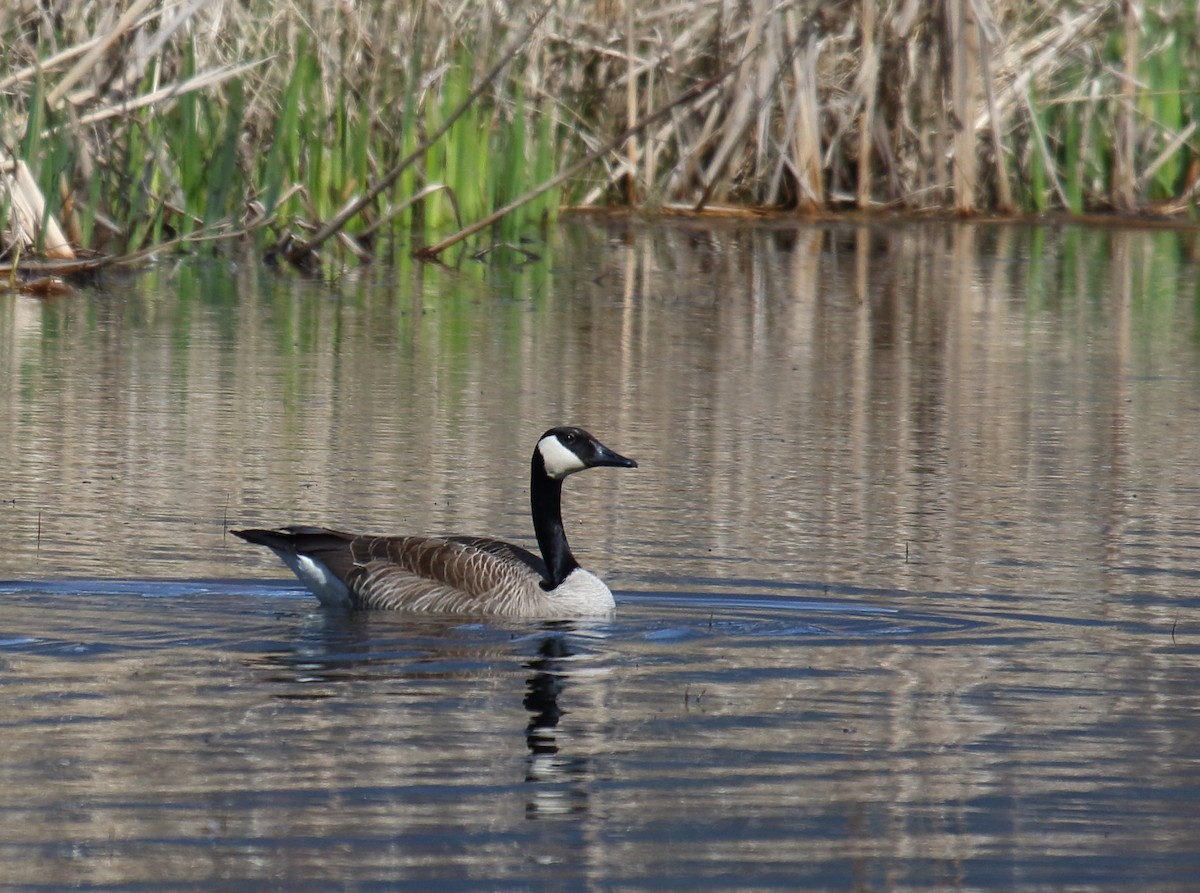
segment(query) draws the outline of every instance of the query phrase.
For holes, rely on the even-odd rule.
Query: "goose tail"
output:
[[[284,563],[326,607],[348,610],[353,608],[354,602],[338,565],[346,562],[334,560],[347,555],[347,545],[351,537],[325,528],[294,526],[277,529],[239,529],[230,532],[251,543],[264,546],[272,550]]]

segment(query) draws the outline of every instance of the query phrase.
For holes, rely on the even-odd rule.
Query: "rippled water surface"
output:
[[[574,223],[538,247],[538,260],[361,272],[333,285],[298,281],[244,261],[155,268],[55,302],[0,295],[0,890],[966,890],[1187,891],[1200,875],[1200,287],[1189,233],[928,225],[881,228],[650,228]],[[618,592],[614,618],[572,624],[322,613],[270,555],[228,536],[228,527],[303,522],[393,532],[488,532],[528,544],[527,457],[539,432],[562,421],[583,424],[641,465],[636,471],[595,470],[567,483],[567,526],[578,555]]]

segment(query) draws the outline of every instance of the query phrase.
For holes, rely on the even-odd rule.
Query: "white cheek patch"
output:
[[[538,442],[537,448],[542,457],[545,468],[548,476],[554,479],[560,479],[568,475],[585,469],[586,465],[576,454],[561,443],[556,436],[551,435],[543,438]]]

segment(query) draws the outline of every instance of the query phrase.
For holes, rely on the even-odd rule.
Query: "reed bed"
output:
[[[435,258],[457,244],[476,252],[519,240],[567,207],[627,207],[646,213],[823,213],[840,210],[1193,214],[1197,184],[1198,23],[1193,4],[1027,0],[888,0],[822,4],[781,0],[553,0],[542,5],[460,0],[13,0],[0,11],[0,246],[8,271],[34,258],[69,270],[216,239],[253,238],[266,254],[304,267],[412,252]]]

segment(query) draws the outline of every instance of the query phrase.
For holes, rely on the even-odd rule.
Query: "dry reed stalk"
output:
[[[1143,13],[1141,4],[1135,0],[1123,0],[1121,7],[1125,44],[1123,57],[1124,65],[1118,120],[1117,150],[1114,170],[1113,201],[1118,210],[1129,212],[1134,209],[1136,201],[1136,187],[1135,152],[1137,136],[1135,100],[1136,102],[1140,29]]]
[[[629,0],[625,1],[626,90],[626,128],[632,127],[638,117],[637,77],[635,68],[635,29],[633,3]],[[638,172],[639,166],[638,133],[632,133],[626,145],[628,172],[626,195],[626,201],[631,206],[639,205]]]
[[[263,64],[263,62],[256,61],[234,66],[205,71],[183,81],[160,87],[147,94],[116,104],[103,105],[77,118],[78,124],[89,125],[96,124],[111,118],[124,116],[135,110],[168,102],[187,94],[212,88],[237,77]]]
[[[86,53],[99,42],[101,38],[91,38],[80,43],[66,48],[33,65],[29,65],[10,74],[0,79],[0,91],[5,91],[15,86],[34,80],[38,76],[53,72],[61,66]]]
[[[700,174],[701,194],[694,206],[694,210],[701,211],[715,194],[720,201],[728,197],[729,179],[721,176],[731,163],[736,150],[745,147],[746,134],[751,130],[752,120],[762,106],[765,99],[768,60],[765,56],[765,32],[768,21],[768,12],[772,5],[771,0],[755,0],[735,71],[736,76],[728,91],[734,100],[722,122],[720,139],[709,163]]]
[[[110,31],[92,46],[88,51],[65,75],[46,97],[46,105],[53,109],[58,107],[70,89],[86,75],[94,70],[98,61],[124,34],[135,26],[142,15],[154,0],[134,0],[134,2],[117,21]]]
[[[9,220],[4,222],[9,230],[4,241],[9,245],[18,245],[23,252],[31,251],[40,241],[44,255],[57,260],[72,260],[76,255],[54,216],[48,213],[45,199],[36,181],[23,160],[18,160],[13,164],[3,166],[8,169],[0,178],[0,204],[9,204]]]
[[[1187,124],[1181,132],[1171,135],[1169,142],[1155,158],[1149,162],[1141,173],[1135,185],[1138,192],[1146,189],[1150,180],[1154,177],[1160,167],[1167,163],[1172,157],[1184,150],[1197,130],[1197,122],[1193,121]]]
[[[862,0],[859,9],[859,30],[861,37],[861,51],[860,66],[856,83],[856,92],[860,108],[858,120],[857,176],[856,205],[861,209],[868,207],[871,201],[872,167],[871,160],[871,136],[875,113],[875,99],[878,86],[879,54],[875,41],[875,18],[876,0]]]
[[[925,112],[925,119],[918,123],[919,130],[928,134],[931,142],[925,153],[925,160],[928,173],[920,194],[927,195],[932,205],[945,206],[949,188],[946,161],[950,154],[947,135],[951,120],[947,113],[946,104],[942,101],[943,89],[939,82],[941,73],[933,65],[919,68],[922,73],[922,98],[921,107]],[[928,39],[928,53],[934,53],[932,39]]]
[[[645,163],[644,180],[647,189],[651,195],[655,194],[655,185],[657,177],[658,162],[663,145],[654,143],[649,137],[643,154]],[[646,77],[646,85],[645,94],[648,99],[648,103],[652,103],[656,88],[655,78],[656,66],[647,66]]]
[[[951,73],[950,84],[953,113],[952,120],[954,131],[953,187],[954,209],[961,214],[969,214],[975,210],[975,195],[977,184],[977,147],[975,122],[977,113],[978,55],[977,32],[973,9],[973,0],[948,0],[947,4]]]
[[[794,35],[795,48],[791,58],[792,95],[784,130],[790,150],[780,156],[777,176],[772,179],[769,194],[780,195],[780,175],[785,167],[791,172],[795,185],[795,207],[799,213],[812,213],[824,205],[824,192],[821,177],[820,133],[816,70],[821,44],[815,22],[810,19],[801,24],[797,21],[795,11],[790,8],[785,11],[785,20],[788,33]]]
[[[1030,96],[1026,94],[1025,98],[1033,146],[1033,150],[1039,153],[1048,178],[1052,184],[1060,202],[1064,207],[1068,206],[1068,200],[1063,188],[1057,162],[1047,140],[1047,136],[1044,132],[1038,120],[1038,115]]]
[[[1065,60],[1070,60],[1078,49],[1086,46],[1090,41],[1106,35],[1104,17],[1107,8],[1098,2],[1076,10],[1064,11],[1057,22],[1030,34],[1010,33],[994,55],[995,82],[1008,87],[998,91],[998,106],[1002,117],[1009,118],[1024,105],[1029,86],[1037,82],[1049,83]],[[981,109],[975,123],[976,128],[984,128],[989,110]]]
[[[1016,209],[1012,196],[1003,135],[1004,121],[999,112],[992,75],[991,57],[995,40],[995,23],[990,17],[990,10],[983,6],[976,7],[979,50],[979,60],[988,118],[995,170],[996,198],[996,209],[1005,214],[1013,213]]]

